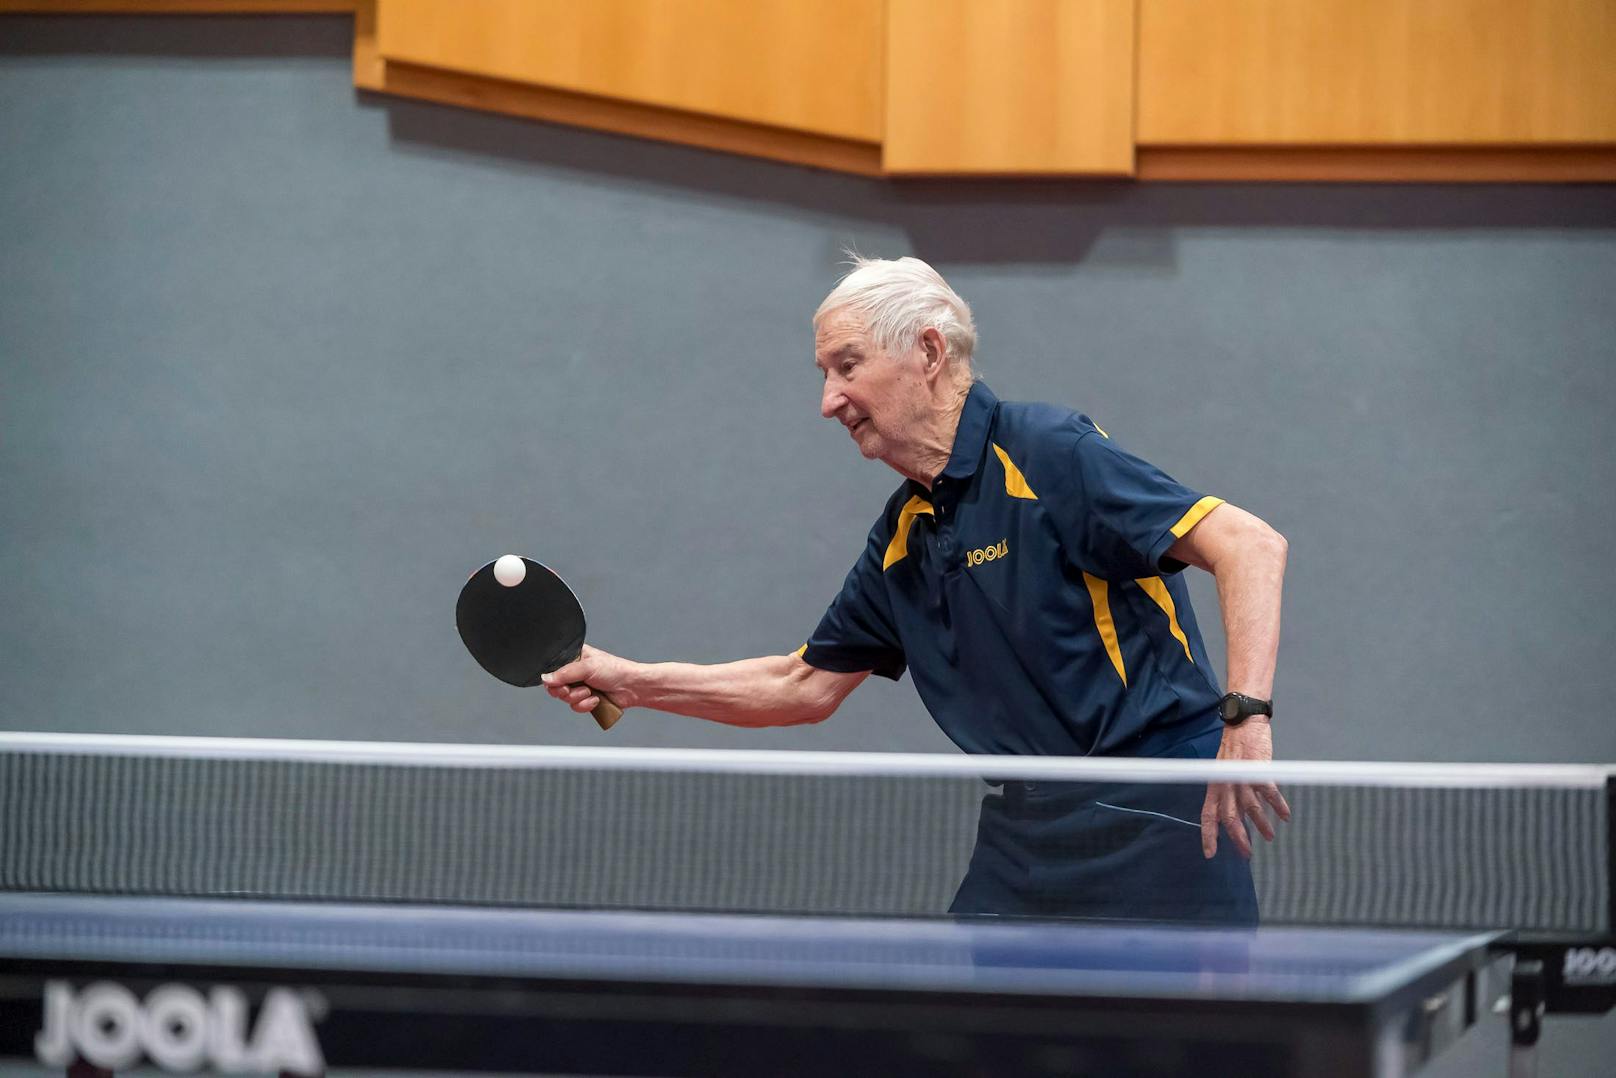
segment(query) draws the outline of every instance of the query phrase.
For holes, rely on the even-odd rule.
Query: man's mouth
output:
[[[851,434],[855,434],[861,426],[868,422],[867,418],[860,418],[849,424],[847,428]]]

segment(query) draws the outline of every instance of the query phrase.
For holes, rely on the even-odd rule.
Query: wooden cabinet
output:
[[[0,11],[354,11],[354,82],[363,89],[867,175],[1131,177],[1148,180],[1616,181],[1616,0],[0,0]]]
[[[897,174],[1130,175],[1134,165],[1135,0],[888,0],[886,40],[886,125],[883,144],[885,170]]]
[[[1139,0],[1138,142],[1142,145],[1257,146],[1557,146],[1616,142],[1616,1],[1598,0]]]
[[[401,0],[383,0],[378,28],[378,48],[383,59],[751,123],[872,142],[880,138],[884,0]]]

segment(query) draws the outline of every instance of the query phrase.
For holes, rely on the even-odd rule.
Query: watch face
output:
[[[1241,710],[1238,702],[1233,699],[1224,699],[1222,702],[1222,716],[1225,721],[1233,721],[1241,716]]]

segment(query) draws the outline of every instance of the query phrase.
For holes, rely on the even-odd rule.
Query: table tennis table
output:
[[[1509,959],[1492,933],[1281,927],[1238,929],[1148,925],[448,907],[13,893],[0,895],[0,1057],[114,1071],[132,1066],[314,1074],[341,1067],[627,1075],[976,1074],[1220,1074],[1395,1075],[1411,1072],[1457,1039],[1509,990]]]

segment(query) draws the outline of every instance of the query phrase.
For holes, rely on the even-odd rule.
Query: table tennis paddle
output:
[[[456,626],[468,651],[487,672],[506,683],[522,687],[541,685],[541,677],[578,658],[585,639],[586,623],[582,607],[570,588],[554,571],[531,559],[521,558],[526,571],[519,582],[508,587],[496,578],[492,561],[475,572],[462,589],[456,607]],[[591,713],[602,730],[609,730],[622,715],[622,709],[602,691],[594,690],[601,702]]]

